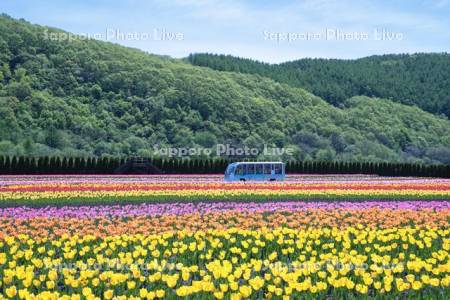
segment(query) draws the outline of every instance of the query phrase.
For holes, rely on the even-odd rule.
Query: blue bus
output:
[[[225,181],[236,181],[259,180],[270,180],[268,181],[283,180],[285,177],[285,164],[281,162],[236,162],[228,165],[228,166],[225,172]]]

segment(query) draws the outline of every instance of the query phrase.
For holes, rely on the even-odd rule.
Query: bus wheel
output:
[[[276,179],[272,178],[270,179],[268,180],[270,181],[276,181]]]
[[[241,178],[240,181],[245,182],[246,181],[245,178]]]

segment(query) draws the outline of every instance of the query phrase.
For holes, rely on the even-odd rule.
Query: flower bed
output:
[[[10,176],[0,179],[0,291],[5,297],[52,299],[77,297],[89,299],[138,298],[150,299],[186,297],[200,299],[253,299],[304,298],[348,299],[353,297],[449,299],[450,294],[450,180],[391,178],[360,176],[297,176],[281,183],[222,183],[219,176],[172,176],[168,177],[146,176],[40,176]]]

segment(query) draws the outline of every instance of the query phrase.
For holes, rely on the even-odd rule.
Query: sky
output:
[[[209,53],[228,54],[272,63],[276,63],[308,57],[335,58],[351,59],[373,55],[397,53],[438,52],[450,52],[450,0],[383,0],[375,1],[361,0],[357,1],[343,0],[310,0],[288,1],[250,0],[246,1],[230,0],[115,0],[43,0],[39,1],[19,0],[0,0],[0,11],[16,18],[22,18],[32,23],[60,28],[73,33],[141,49],[147,52],[181,58],[193,53]]]

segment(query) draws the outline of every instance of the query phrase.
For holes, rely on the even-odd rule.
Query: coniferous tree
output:
[[[57,156],[56,159],[56,167],[55,171],[57,174],[61,174],[63,171],[63,159],[61,157]]]
[[[6,156],[8,157],[5,157],[5,170],[6,174],[11,174],[12,172],[12,158],[10,156]]]
[[[36,174],[37,162],[35,157],[27,157],[28,173],[29,174]]]
[[[18,162],[18,158],[15,156],[13,156],[11,162],[11,173],[14,174],[17,172]]]
[[[82,162],[82,158],[80,157],[75,157],[72,162],[73,167],[72,168],[72,169],[74,173],[81,173],[82,171],[81,166]]]
[[[0,174],[4,174],[6,173],[5,166],[5,157],[1,155],[0,158]]]
[[[65,157],[64,156],[61,160],[61,167],[59,171],[59,173],[67,173],[69,169],[68,159]]]
[[[43,162],[42,161],[43,169],[45,174],[49,174],[50,172],[50,158],[49,156],[45,156]]]

